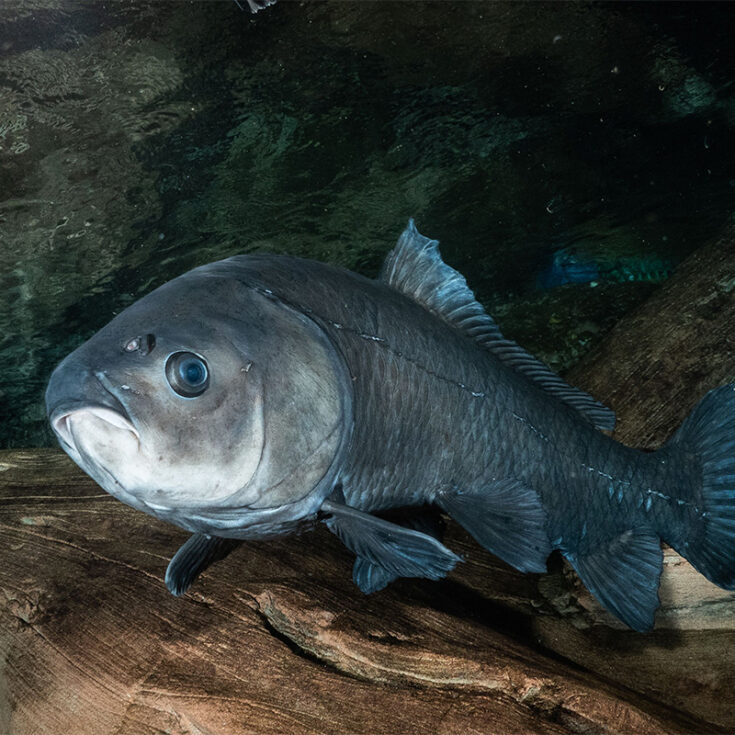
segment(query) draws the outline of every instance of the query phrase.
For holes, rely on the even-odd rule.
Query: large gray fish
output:
[[[600,602],[629,626],[642,631],[653,626],[662,564],[661,539],[670,544],[710,580],[727,589],[735,589],[735,385],[710,391],[664,448],[650,454],[623,446],[597,429],[612,429],[615,415],[584,392],[574,389],[503,334],[475,300],[463,277],[441,261],[437,242],[419,235],[411,220],[375,281],[335,267],[292,257],[258,254],[234,257],[194,269],[139,300],[71,354],[53,372],[46,395],[48,415],[63,449],[104,488],[124,502],[194,533],[170,562],[165,581],[173,594],[182,594],[205,567],[226,555],[240,540],[280,535],[322,521],[355,553],[354,580],[364,592],[375,591],[399,576],[439,579],[461,560],[417,522],[395,523],[376,516],[387,509],[436,505],[466,528],[480,544],[522,572],[544,572],[548,553],[559,548]]]

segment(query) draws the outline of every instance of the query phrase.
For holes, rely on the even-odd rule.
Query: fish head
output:
[[[314,320],[268,293],[226,275],[227,269],[210,270],[206,266],[171,281],[133,304],[68,356],[55,369],[48,384],[46,399],[49,421],[61,445],[71,458],[106,490],[130,505],[192,530],[244,538],[268,535],[283,524],[315,512],[329,489],[329,479],[350,429],[351,382],[338,351]]]

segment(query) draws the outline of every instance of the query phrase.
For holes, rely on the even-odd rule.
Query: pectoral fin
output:
[[[236,539],[212,537],[201,533],[196,533],[189,538],[179,549],[169,563],[165,577],[166,586],[173,595],[180,596],[186,592],[198,576],[213,563],[224,558],[242,542]]]
[[[354,553],[366,562],[381,569],[374,570],[359,565],[365,576],[356,575],[355,580],[364,591],[374,591],[380,589],[392,579],[398,577],[424,577],[436,580],[445,576],[461,559],[435,538],[419,531],[403,527],[372,515],[333,501],[325,501],[321,510],[329,515],[325,522],[330,530]]]
[[[537,492],[519,481],[510,479],[494,483],[477,492],[444,492],[439,494],[436,500],[437,504],[466,529],[480,544],[512,566],[524,572],[546,572],[546,559],[552,550],[546,527],[546,513]]]

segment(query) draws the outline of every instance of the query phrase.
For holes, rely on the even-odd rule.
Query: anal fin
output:
[[[186,592],[198,576],[213,563],[225,558],[232,550],[241,544],[241,540],[235,539],[214,537],[196,532],[179,549],[169,563],[165,577],[166,586],[173,595],[180,596]]]
[[[546,572],[546,560],[552,549],[546,527],[546,513],[537,492],[520,481],[512,479],[494,482],[478,492],[467,492],[457,491],[440,493],[436,500],[439,506],[466,529],[480,544],[512,566],[524,572]]]
[[[663,556],[659,538],[651,530],[629,530],[583,555],[565,553],[584,584],[603,606],[634,630],[641,632],[649,630],[653,627],[655,612],[659,605],[658,589],[663,563]]]

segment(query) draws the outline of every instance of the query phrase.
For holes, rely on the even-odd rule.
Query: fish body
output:
[[[419,235],[411,221],[376,281],[314,261],[262,254],[235,257],[193,270],[141,299],[63,361],[52,376],[47,393],[48,415],[65,451],[108,491],[134,506],[195,533],[170,563],[166,581],[173,593],[182,593],[205,567],[226,555],[238,540],[279,535],[322,520],[357,556],[353,575],[360,588],[370,593],[402,575],[441,579],[459,560],[416,515],[396,524],[380,518],[383,511],[436,505],[464,526],[484,546],[521,571],[544,572],[547,554],[559,548],[600,602],[635,630],[652,627],[662,562],[660,542],[666,540],[712,580],[728,588],[735,586],[735,440],[735,390],[729,385],[710,393],[665,447],[651,454],[626,447],[599,430],[613,428],[614,414],[586,394],[571,387],[503,334],[470,293],[463,278],[441,261],[436,242]]]

